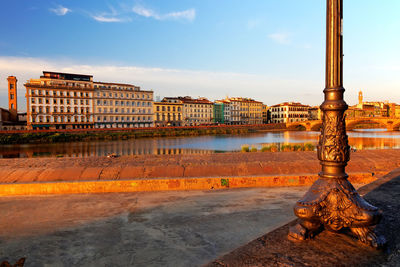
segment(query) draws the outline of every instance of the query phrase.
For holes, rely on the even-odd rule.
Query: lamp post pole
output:
[[[374,247],[380,247],[386,242],[384,238],[375,234],[373,227],[380,221],[382,214],[380,210],[366,202],[357,192],[348,180],[345,168],[350,158],[350,149],[346,132],[345,113],[348,107],[343,98],[344,93],[343,82],[343,0],[327,0],[326,45],[326,77],[324,94],[325,98],[320,107],[323,113],[323,123],[318,146],[318,158],[322,167],[319,177],[302,199],[297,202],[294,208],[295,215],[300,218],[300,222],[289,230],[289,238],[299,240],[310,238],[323,229],[338,231],[345,227],[350,229],[353,234],[357,236],[359,240]]]

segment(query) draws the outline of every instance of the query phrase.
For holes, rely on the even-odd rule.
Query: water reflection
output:
[[[203,136],[191,137],[159,138],[147,138],[126,140],[106,141],[80,142],[49,144],[0,145],[0,158],[33,157],[55,157],[59,156],[74,157],[81,157],[104,156],[114,153],[119,155],[168,154],[202,154],[235,151],[239,151],[244,144],[260,148],[265,145],[275,145],[279,147],[290,144],[293,145],[310,143],[316,146],[320,132],[306,132],[287,131],[283,132],[266,132],[242,135]],[[381,129],[368,129],[348,132],[349,138],[349,144],[356,149],[377,149],[400,148],[400,132],[388,132]]]

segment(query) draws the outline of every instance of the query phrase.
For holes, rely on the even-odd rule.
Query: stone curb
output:
[[[262,187],[304,186],[311,185],[314,181],[318,179],[318,175],[306,175],[268,176],[219,177],[185,178],[159,178],[147,179],[100,181],[78,181],[26,183],[0,184],[0,196],[40,195],[49,194],[70,194],[93,193],[130,192],[170,191],[189,190],[205,190],[237,188]],[[377,180],[376,175],[369,173],[351,173],[348,178],[352,183],[367,184]]]

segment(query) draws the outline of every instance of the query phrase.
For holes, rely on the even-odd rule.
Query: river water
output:
[[[67,143],[43,144],[3,145],[0,146],[0,158],[39,157],[80,157],[105,156],[114,153],[118,155],[164,154],[196,154],[219,153],[236,151],[240,151],[243,145],[256,146],[259,150],[262,146],[275,144],[279,147],[289,144],[293,145],[310,143],[316,145],[318,141],[319,132],[294,131],[281,131],[277,132],[265,132],[242,135],[229,135],[207,136],[155,138],[146,138],[125,140],[107,141],[71,142]],[[350,146],[359,150],[364,149],[396,149],[400,148],[400,131],[388,132],[383,129],[360,129],[348,132]]]

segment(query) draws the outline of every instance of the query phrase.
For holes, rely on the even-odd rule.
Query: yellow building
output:
[[[400,118],[400,105],[397,105],[396,103],[395,108],[395,118]]]
[[[229,100],[233,102],[237,102],[239,104],[240,124],[262,124],[263,120],[262,108],[263,104],[262,102],[256,101],[252,99],[248,98],[234,97],[236,98],[229,98]]]
[[[153,110],[154,112],[154,120],[155,126],[159,127],[172,126],[183,126],[183,102],[176,98],[172,98],[166,97],[160,102],[154,102]]]
[[[265,124],[269,123],[270,118],[268,117],[270,117],[269,114],[269,107],[266,105],[262,105],[262,123]]]

